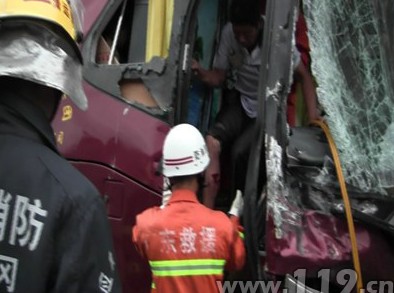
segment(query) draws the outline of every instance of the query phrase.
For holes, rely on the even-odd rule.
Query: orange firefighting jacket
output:
[[[149,260],[153,279],[152,292],[219,292],[218,282],[223,280],[223,270],[238,270],[243,267],[245,258],[245,251],[243,243],[237,229],[230,219],[224,213],[209,209],[198,202],[194,193],[188,190],[176,190],[172,195],[167,206],[163,208],[155,207],[149,209],[138,215],[136,224],[133,228],[132,235],[133,241],[140,253]]]

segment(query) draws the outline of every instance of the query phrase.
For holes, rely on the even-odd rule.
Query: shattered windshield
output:
[[[359,188],[364,191],[371,191],[386,194],[388,189],[394,187],[394,73],[394,2],[390,0],[351,0],[347,1],[337,0],[304,0],[303,7],[308,26],[312,60],[312,70],[318,84],[318,93],[319,101],[327,115],[326,119],[339,151],[342,165],[347,183]]]

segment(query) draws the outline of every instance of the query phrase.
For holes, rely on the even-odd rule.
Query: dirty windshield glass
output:
[[[312,61],[312,70],[318,84],[318,91],[319,101],[327,115],[327,121],[339,151],[342,165],[347,182],[365,191],[371,191],[385,193],[394,186],[394,77],[394,4],[392,0],[352,0],[348,1],[336,0],[304,0],[304,11],[308,24]]]

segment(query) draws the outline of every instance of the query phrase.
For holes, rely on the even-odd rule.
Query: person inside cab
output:
[[[97,189],[58,152],[51,123],[64,93],[81,109],[87,109],[87,100],[82,88],[82,58],[75,40],[81,27],[74,24],[82,17],[76,3],[65,0],[49,1],[0,0],[0,147],[0,292],[29,292],[33,293],[56,292],[80,293],[93,292],[121,293],[121,287],[115,264],[111,233],[103,201]]]
[[[230,214],[236,217],[232,220],[222,212],[210,209],[198,202],[196,194],[203,181],[203,174],[210,161],[205,142],[198,129],[189,124],[181,124],[172,128],[165,139],[163,149],[163,174],[169,181],[171,192],[168,201],[160,207],[149,208],[137,216],[135,225],[132,230],[132,240],[135,244],[137,249],[149,262],[153,277],[152,292],[219,292],[217,281],[222,281],[224,271],[242,270],[245,260],[245,249],[237,225],[237,220],[242,210],[242,196],[237,197],[230,210]]]
[[[230,9],[230,21],[223,28],[218,49],[216,53],[212,70],[203,69],[196,60],[192,60],[192,70],[195,76],[208,85],[215,87],[222,86],[230,72],[235,76],[235,83],[234,90],[228,95],[223,98],[225,103],[228,98],[227,106],[220,111],[213,126],[209,129],[206,139],[211,162],[206,171],[206,187],[203,194],[203,202],[207,207],[214,208],[215,200],[220,184],[220,157],[221,151],[225,146],[232,145],[231,161],[233,166],[232,191],[235,195],[235,189],[243,190],[245,181],[246,165],[253,136],[253,126],[257,116],[259,75],[262,49],[261,44],[263,29],[263,20],[260,14],[259,1],[255,0],[233,0]],[[300,54],[294,47],[293,62],[295,69],[294,75],[300,80],[307,108],[309,121],[313,121],[318,118],[318,114],[315,89],[311,75],[300,60]]]

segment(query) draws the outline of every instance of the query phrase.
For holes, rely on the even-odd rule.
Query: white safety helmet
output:
[[[189,124],[179,124],[171,129],[165,139],[163,149],[163,175],[167,177],[171,177],[192,175],[202,173],[207,167],[210,161],[208,151],[203,137],[197,128]]]

